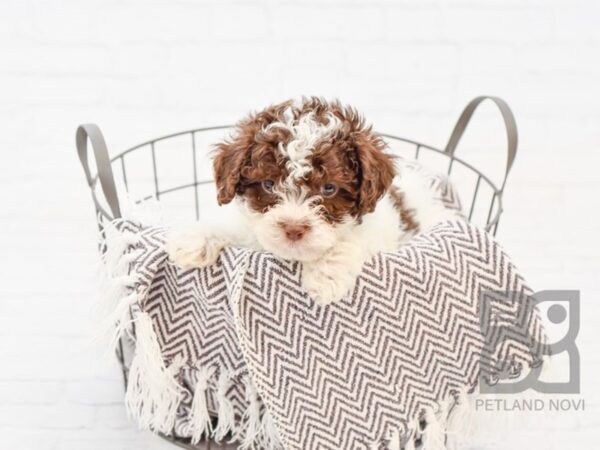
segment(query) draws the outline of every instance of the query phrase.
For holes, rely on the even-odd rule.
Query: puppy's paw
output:
[[[339,273],[335,266],[328,266],[323,263],[305,263],[303,269],[302,284],[309,296],[322,305],[326,305],[341,300],[354,285],[355,279],[347,274]]]
[[[175,265],[184,269],[199,268],[205,267],[216,262],[221,251],[227,244],[226,240],[221,236],[212,231],[199,228],[190,228],[173,231],[167,236],[166,245],[166,249],[170,261]]]

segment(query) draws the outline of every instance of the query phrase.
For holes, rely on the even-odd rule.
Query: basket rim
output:
[[[456,162],[477,174],[479,178],[478,185],[481,179],[493,190],[492,204],[490,208],[491,213],[495,201],[499,202],[496,213],[493,218],[489,217],[485,226],[486,232],[496,228],[503,210],[503,204],[502,200],[504,185],[500,188],[486,175],[472,165],[461,158],[447,152],[439,148],[411,139],[388,133],[383,133],[377,132],[378,135],[386,139],[402,142],[415,146],[417,151],[422,148],[444,156],[450,159],[450,168]],[[123,162],[123,158],[127,155],[137,150],[148,147],[153,151],[155,143],[181,136],[189,135],[193,136],[197,133],[220,130],[232,129],[235,125],[217,125],[212,126],[189,129],[160,136],[135,145],[120,152],[110,158],[111,165],[119,161]],[[90,186],[92,193],[93,200],[99,214],[108,220],[114,220],[113,215],[101,205],[96,194],[96,189],[99,179],[98,172],[92,178]],[[202,180],[176,186],[159,192],[159,194],[165,194],[189,188],[213,183],[215,180]],[[156,193],[134,200],[138,203],[156,197]]]

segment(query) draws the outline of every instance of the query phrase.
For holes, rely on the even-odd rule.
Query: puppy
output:
[[[251,115],[238,124],[231,138],[216,145],[214,171],[219,205],[234,203],[241,215],[231,223],[215,227],[200,224],[172,233],[167,240],[167,250],[173,263],[184,268],[201,267],[215,263],[222,248],[231,245],[246,246],[270,252],[283,259],[301,261],[303,268],[301,279],[304,288],[311,297],[324,305],[340,299],[352,288],[364,262],[378,252],[393,251],[412,236],[455,214],[444,207],[422,177],[413,171],[405,171],[398,176],[394,158],[385,151],[385,143],[353,108],[314,97],[297,102],[288,101],[272,106]]]

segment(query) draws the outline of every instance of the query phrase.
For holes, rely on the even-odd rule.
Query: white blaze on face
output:
[[[273,253],[281,258],[306,262],[316,260],[335,245],[338,240],[356,223],[350,217],[348,221],[338,224],[331,224],[326,222],[319,213],[318,208],[314,203],[314,198],[307,197],[306,193],[297,191],[288,195],[282,194],[282,201],[263,213],[252,210],[246,205],[244,209],[247,218],[256,237],[262,248]],[[297,241],[291,241],[287,239],[282,227],[282,223],[299,223],[307,225],[310,229],[303,238]]]
[[[327,137],[341,125],[340,119],[332,113],[328,113],[327,118],[327,123],[323,124],[316,120],[312,111],[295,119],[292,107],[288,107],[284,112],[284,119],[280,122],[275,122],[267,126],[267,130],[273,128],[283,128],[287,130],[291,133],[292,139],[285,145],[279,142],[279,150],[287,158],[286,167],[289,173],[287,184],[295,180],[302,178],[312,170],[309,158],[319,141]]]

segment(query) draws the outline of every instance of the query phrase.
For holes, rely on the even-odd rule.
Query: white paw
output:
[[[226,240],[221,236],[211,231],[198,228],[189,228],[171,232],[167,237],[166,244],[166,248],[170,261],[177,266],[185,269],[206,267],[216,262],[221,251],[227,244]]]
[[[305,263],[303,267],[302,284],[309,296],[322,305],[326,305],[341,300],[350,290],[354,285],[355,281],[355,277],[350,275],[347,271],[344,273],[337,270],[340,266],[334,265],[333,267],[323,263]]]

